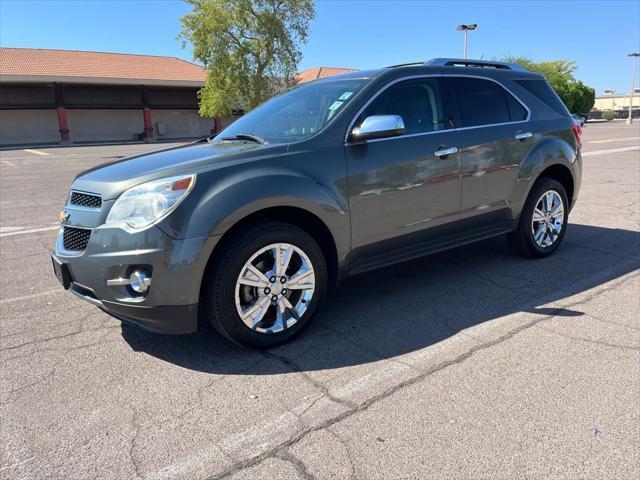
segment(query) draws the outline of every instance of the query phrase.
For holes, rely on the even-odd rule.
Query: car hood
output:
[[[133,186],[149,181],[177,175],[196,173],[220,167],[224,165],[276,155],[286,152],[286,145],[262,145],[246,142],[226,142],[222,143],[200,143],[160,150],[121,159],[80,173],[74,181],[71,188],[75,190],[100,194],[105,201],[118,196],[125,190]]]

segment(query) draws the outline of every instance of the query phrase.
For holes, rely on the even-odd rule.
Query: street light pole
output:
[[[629,57],[633,57],[633,66],[632,83],[630,95],[629,112],[628,117],[626,123],[627,125],[631,125],[633,121],[632,115],[633,105],[633,100],[635,87],[635,83],[637,66],[637,59],[640,55],[638,52],[628,54]]]
[[[464,31],[464,54],[463,58],[466,59],[467,59],[467,41],[468,31],[466,28]]]
[[[463,31],[464,33],[464,57],[462,58],[466,59],[467,57],[467,50],[468,40],[467,36],[469,30],[474,30],[477,28],[477,24],[460,24],[462,25],[458,25],[457,30],[459,31]]]

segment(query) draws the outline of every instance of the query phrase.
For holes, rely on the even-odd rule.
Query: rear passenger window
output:
[[[398,115],[402,117],[405,127],[405,134],[412,134],[443,130],[452,126],[451,122],[447,122],[440,82],[435,78],[420,78],[399,82],[384,90],[363,112],[355,124],[359,125],[366,118],[373,115]]]
[[[476,78],[456,77],[450,79],[453,83],[462,127],[480,126],[525,120],[527,116],[527,111],[514,97],[496,82]]]

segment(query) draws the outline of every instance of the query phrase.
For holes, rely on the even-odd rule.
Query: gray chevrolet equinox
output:
[[[73,182],[65,208],[60,215],[61,227],[52,257],[56,275],[65,288],[116,317],[156,332],[182,334],[195,332],[200,322],[212,324],[218,332],[239,344],[266,349],[286,341],[301,332],[323,300],[327,289],[345,277],[506,233],[510,244],[522,255],[535,258],[548,257],[564,239],[569,212],[577,199],[581,176],[580,131],[560,99],[541,76],[510,64],[450,59],[435,60],[339,75],[303,84],[274,97],[207,141],[130,157],[79,174]]]

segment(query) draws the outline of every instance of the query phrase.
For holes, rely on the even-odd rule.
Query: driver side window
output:
[[[452,124],[445,116],[443,97],[440,83],[437,78],[421,78],[402,81],[395,84],[385,90],[365,109],[355,125],[360,125],[365,118],[374,115],[398,115],[402,117],[405,127],[405,134],[416,134],[452,128]]]

